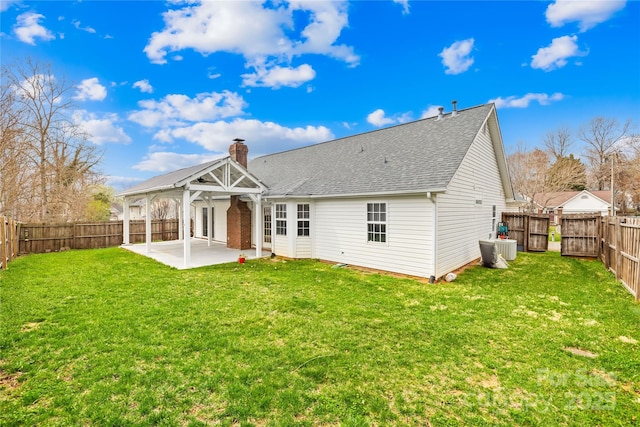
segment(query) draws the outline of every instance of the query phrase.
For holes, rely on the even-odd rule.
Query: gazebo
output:
[[[267,189],[259,180],[247,171],[247,159],[248,149],[241,139],[235,139],[229,150],[229,156],[216,160],[154,177],[118,194],[124,199],[123,244],[130,245],[130,214],[129,204],[137,200],[144,199],[146,203],[146,232],[145,241],[147,254],[151,253],[151,205],[156,199],[173,199],[179,207],[179,240],[183,240],[183,268],[189,268],[191,255],[191,204],[198,199],[204,201],[208,207],[209,230],[212,226],[213,216],[210,211],[214,198],[230,197],[230,206],[227,212],[227,247],[242,250],[251,249],[251,230],[253,230],[256,254],[260,258],[262,251],[262,193]],[[252,213],[244,200],[248,197],[254,205],[252,222]],[[208,245],[212,243],[212,233],[208,234]]]

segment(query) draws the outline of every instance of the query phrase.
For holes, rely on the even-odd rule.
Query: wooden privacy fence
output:
[[[571,214],[562,216],[560,232],[561,234],[561,255],[566,256],[580,256],[598,258],[600,251],[600,224],[603,217],[598,213],[592,214]]]
[[[640,218],[620,217],[602,217],[599,223],[600,227],[600,258],[607,268],[614,273],[617,279],[621,281],[626,288],[640,301]]]
[[[12,259],[18,255],[18,232],[20,224],[13,220],[4,216],[0,216],[0,269],[8,269],[8,264]]]
[[[508,224],[508,237],[517,241],[517,246],[518,250],[528,252],[530,251],[543,252],[548,249],[549,218],[547,214],[531,214],[507,212],[502,212],[502,221]]]
[[[52,224],[22,224],[18,235],[19,243],[19,254],[52,252],[70,249],[86,249],[118,246],[123,243],[123,221],[107,221],[105,222],[87,222]],[[151,220],[151,237],[153,241],[175,240],[179,238],[179,226],[177,218],[170,220]],[[131,243],[141,243],[145,241],[146,231],[146,220],[131,220],[129,234]]]

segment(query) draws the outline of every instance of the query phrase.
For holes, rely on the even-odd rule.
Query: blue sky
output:
[[[352,1],[226,1],[1,1],[1,58],[3,65],[29,58],[52,66],[54,74],[74,84],[75,120],[93,136],[91,142],[105,150],[101,170],[118,191],[154,175],[227,155],[228,146],[234,138],[245,138],[252,157],[360,133],[437,114],[438,105],[449,111],[454,98],[461,109],[495,101],[507,153],[523,142],[529,148],[541,145],[545,133],[565,126],[573,130],[597,116],[634,121],[636,133],[640,124],[640,2],[636,1]],[[573,150],[578,156],[582,150],[576,136]]]

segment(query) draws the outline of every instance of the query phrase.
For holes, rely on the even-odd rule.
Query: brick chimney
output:
[[[239,163],[246,169],[247,167],[247,163],[248,147],[244,144],[244,140],[239,138],[233,139],[234,143],[230,146],[229,151],[231,158]]]
[[[251,249],[252,214],[246,202],[241,201],[239,195],[232,195],[230,201],[230,206],[227,211],[227,247],[235,249],[244,250]],[[244,144],[242,139],[236,138],[229,148],[229,153],[231,158],[239,163],[246,169],[247,163],[248,147]]]
[[[230,205],[227,211],[227,247],[235,249],[244,250],[251,249],[251,241],[252,223],[251,225],[252,214],[246,202],[240,201],[240,196],[235,195],[231,196]]]

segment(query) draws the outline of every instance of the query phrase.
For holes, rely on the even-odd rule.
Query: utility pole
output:
[[[612,217],[616,216],[615,209],[615,204],[614,177],[614,170],[615,152],[611,152],[611,181],[610,185],[611,197],[611,215]]]

